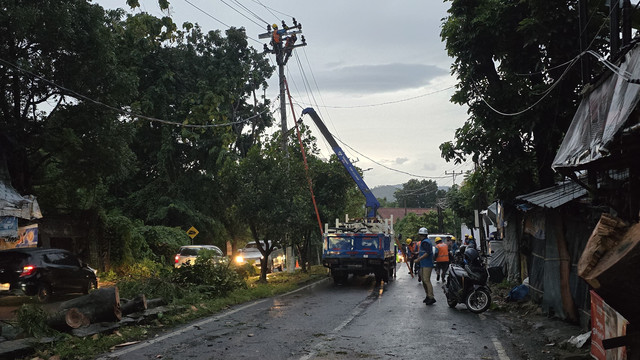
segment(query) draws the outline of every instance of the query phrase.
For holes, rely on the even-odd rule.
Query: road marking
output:
[[[116,358],[151,345],[192,330],[199,330],[200,327],[209,323],[217,321],[223,318],[267,301],[270,299],[263,299],[242,306],[232,310],[226,311],[226,312],[189,325],[183,328],[152,339],[103,356],[96,359],[99,360],[104,360]],[[327,279],[323,279],[308,285],[278,296],[279,297],[283,297],[316,285],[321,282]]]
[[[498,354],[498,358],[501,360],[510,360],[510,359],[501,343],[497,338],[493,337],[491,339],[494,346]],[[479,314],[479,318],[483,321],[487,319],[487,317],[483,314]]]
[[[498,358],[501,360],[510,360],[510,359],[506,353],[501,343],[497,338],[493,337],[492,336],[492,341],[496,350],[498,353]]]

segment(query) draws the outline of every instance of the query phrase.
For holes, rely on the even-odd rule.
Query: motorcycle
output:
[[[489,274],[486,268],[482,264],[477,250],[468,247],[464,252],[464,264],[454,263],[450,264],[448,269],[445,283],[443,287],[447,300],[447,304],[453,309],[458,303],[464,303],[470,312],[477,313],[481,313],[487,310],[491,304],[491,292],[487,284]]]

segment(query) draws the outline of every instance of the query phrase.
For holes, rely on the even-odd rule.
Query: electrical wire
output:
[[[264,7],[268,11],[276,18],[279,18],[272,12],[276,12],[282,15],[293,18],[293,16],[287,14],[274,9],[267,6],[262,3],[261,1],[257,0],[251,0],[254,2]]]
[[[61,90],[75,97],[114,111],[123,115],[131,117],[133,122],[141,119],[171,125],[188,128],[211,128],[229,126],[246,122],[263,114],[270,111],[268,108],[259,113],[244,119],[236,121],[219,124],[209,124],[203,125],[179,123],[157,118],[143,115],[109,105],[96,100],[60,85],[43,77],[21,68],[5,60],[0,58],[0,62],[36,79],[47,83],[52,86]],[[271,103],[275,105],[275,101]]]
[[[235,3],[244,9],[249,13],[253,15],[254,17],[260,21],[261,21],[267,25],[269,25],[269,23],[257,14],[244,5],[239,1],[237,0],[233,0],[234,4]]]
[[[239,14],[255,24],[260,27],[263,25],[255,21],[231,5],[225,1],[223,0],[218,0],[220,1]],[[269,24],[265,22],[267,25]]]
[[[231,26],[226,24],[209,13],[201,8],[197,6],[190,1],[188,0],[183,0],[187,3],[204,14],[221,24],[228,28],[231,28]],[[257,43],[262,44],[263,44],[263,42],[250,36],[246,35],[248,39],[252,40]]]
[[[362,105],[346,106],[322,106],[326,108],[345,109],[361,108],[374,107],[387,105],[400,103],[410,101],[421,98],[439,93],[454,88],[454,85],[446,88],[438,90],[428,93],[408,98],[397,100],[378,103]]]

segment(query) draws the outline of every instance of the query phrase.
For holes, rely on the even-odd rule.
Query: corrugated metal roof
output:
[[[587,194],[588,191],[575,182],[568,181],[557,185],[524,195],[517,196],[516,200],[532,204],[536,206],[548,208],[556,208],[565,204],[573,200],[581,197]],[[528,210],[525,205],[521,210]]]

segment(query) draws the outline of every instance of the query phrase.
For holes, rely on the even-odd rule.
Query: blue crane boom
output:
[[[323,135],[329,143],[335,153],[364,196],[366,200],[367,216],[369,218],[375,218],[377,215],[377,211],[380,206],[379,202],[364,181],[359,173],[350,161],[346,155],[322,121],[313,108],[309,107],[302,111],[302,115],[308,114],[312,119]]]

